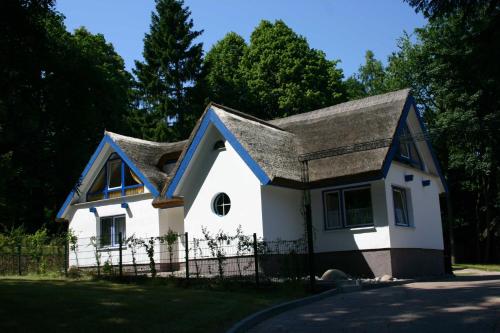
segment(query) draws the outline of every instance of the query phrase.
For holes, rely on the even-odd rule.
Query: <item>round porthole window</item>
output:
[[[230,209],[231,205],[230,199],[226,193],[220,193],[215,196],[215,197],[213,201],[213,209],[216,215],[220,216],[224,216],[227,215]]]

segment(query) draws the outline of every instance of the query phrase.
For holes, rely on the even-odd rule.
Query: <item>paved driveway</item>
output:
[[[461,276],[449,281],[439,282],[422,282],[345,294],[338,294],[308,305],[284,313],[263,322],[250,332],[426,332],[469,332],[500,332],[500,274],[477,276]]]

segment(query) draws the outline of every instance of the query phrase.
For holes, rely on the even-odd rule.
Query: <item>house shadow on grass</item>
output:
[[[105,281],[85,281],[2,278],[0,284],[0,332],[148,332],[223,332],[238,320],[260,309],[293,297],[294,290],[268,291],[246,289],[224,290],[214,290],[198,288],[185,288],[166,282],[162,284],[150,281],[140,284],[113,283]]]

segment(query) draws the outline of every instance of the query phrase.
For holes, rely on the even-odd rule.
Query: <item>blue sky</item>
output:
[[[204,32],[200,39],[206,51],[230,30],[242,35],[248,42],[251,32],[262,19],[272,20],[281,19],[296,32],[306,37],[312,47],[324,51],[329,59],[341,59],[340,66],[348,77],[364,62],[364,54],[367,49],[374,51],[376,57],[384,61],[390,53],[396,49],[396,40],[405,30],[410,32],[426,23],[425,19],[402,0],[301,0],[186,0],[185,3],[190,7],[195,28]],[[93,33],[102,33],[124,59],[128,70],[134,67],[134,60],[142,59],[143,41],[144,35],[149,29],[151,11],[154,9],[154,0],[57,0],[57,10],[66,16],[65,24],[70,31],[83,25]]]

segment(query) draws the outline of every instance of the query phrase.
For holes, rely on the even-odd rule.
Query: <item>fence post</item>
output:
[[[17,243],[17,248],[18,266],[18,275],[22,275],[22,266],[21,251],[22,247],[21,245],[21,241],[19,241],[18,245]]]
[[[185,232],[185,258],[186,276],[186,280],[189,280],[190,275],[189,268],[189,245],[188,236],[188,232]]]
[[[119,276],[121,279],[123,275],[122,262],[122,249],[123,243],[122,232],[119,232],[118,237],[119,235]]]
[[[258,255],[257,237],[256,233],[253,233],[253,243],[254,257],[255,275],[255,281],[257,286],[259,286],[259,274]]]
[[[68,240],[67,238],[64,243],[64,272],[66,278],[68,275],[69,256],[69,251]]]

